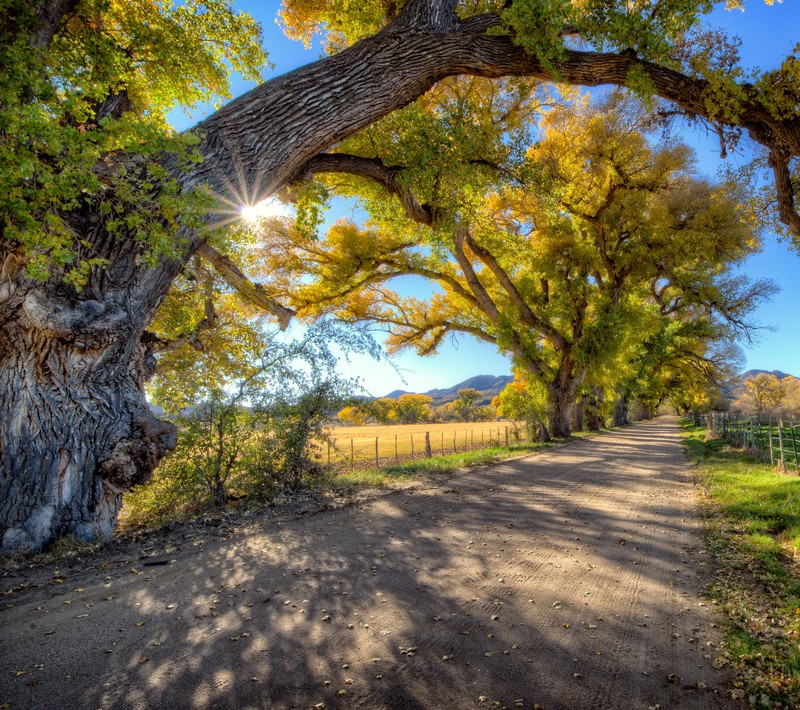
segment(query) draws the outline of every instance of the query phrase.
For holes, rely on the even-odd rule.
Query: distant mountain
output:
[[[757,369],[751,369],[739,375],[739,379],[742,380],[749,379],[759,374],[766,374],[773,375],[780,380],[782,380],[788,377],[794,377],[794,376],[778,370],[769,371]]]
[[[510,375],[501,376],[487,375],[477,375],[448,388],[435,388],[421,394],[432,396],[431,406],[435,407],[453,401],[458,398],[458,389],[472,388],[483,393],[477,404],[487,405],[508,384],[515,379]],[[408,391],[402,390],[395,390],[384,396],[395,400]]]

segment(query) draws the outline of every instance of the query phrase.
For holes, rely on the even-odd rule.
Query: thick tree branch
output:
[[[782,151],[770,151],[769,162],[774,172],[779,213],[780,218],[789,228],[796,237],[800,238],[800,215],[795,204],[796,192],[792,179],[789,160]]]
[[[349,154],[335,153],[323,153],[311,158],[289,182],[298,182],[310,179],[313,175],[323,173],[345,173],[370,179],[384,186],[386,190],[398,197],[408,217],[413,221],[430,226],[435,221],[435,212],[429,204],[420,204],[412,192],[399,183],[397,178],[404,168],[386,166],[379,158],[365,158]]]
[[[247,190],[256,200],[273,193],[299,172],[315,156],[386,115],[410,103],[443,78],[462,74],[492,78],[523,76],[579,86],[626,85],[631,70],[638,67],[652,83],[658,95],[676,104],[681,110],[716,121],[709,95],[712,90],[706,81],[639,59],[634,52],[583,52],[565,48],[561,59],[546,66],[514,44],[509,36],[488,36],[485,29],[497,21],[487,16],[458,21],[453,10],[453,0],[414,0],[383,30],[330,57],[282,75],[237,98],[197,126],[204,163],[177,178],[186,186],[205,184],[222,197],[232,199],[231,190]],[[776,119],[758,100],[758,90],[742,84],[743,100],[734,124],[748,130],[753,139],[773,150],[783,149],[788,156],[800,155],[800,118]]]
[[[79,0],[42,0],[36,4],[36,15],[39,22],[39,27],[32,41],[32,46],[37,49],[48,46],[67,16],[73,13],[79,4]]]
[[[399,28],[406,27],[410,30],[418,30],[423,29],[441,33],[451,32],[460,24],[456,12],[457,0],[408,0],[392,25]]]
[[[474,269],[470,260],[466,255],[464,249],[468,236],[468,230],[462,226],[457,226],[454,232],[454,246],[453,253],[462,271],[478,307],[489,319],[493,323],[497,323],[500,317],[499,310],[480,281]]]
[[[249,301],[275,315],[278,319],[282,330],[286,329],[295,312],[277,303],[269,297],[261,284],[255,283],[248,279],[230,258],[222,254],[207,243],[203,243],[197,250],[197,254],[203,258],[216,269],[229,285]]]
[[[523,321],[529,327],[534,329],[553,343],[558,350],[564,350],[567,345],[566,339],[548,323],[534,313],[527,304],[511,279],[497,261],[493,254],[477,243],[467,231],[465,239],[467,246],[490,270],[494,274],[501,286],[505,290]]]

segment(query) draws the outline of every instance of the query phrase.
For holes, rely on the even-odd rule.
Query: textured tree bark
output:
[[[0,328],[0,543],[3,551],[35,551],[63,533],[85,539],[108,538],[115,528],[121,491],[146,480],[161,457],[174,444],[175,432],[173,425],[156,420],[143,397],[143,384],[154,362],[139,338],[146,323],[144,310],[94,299],[72,302],[42,288],[35,288],[17,273],[23,270],[13,255],[7,255],[1,267],[4,281],[0,290],[0,312],[14,314]]]
[[[586,431],[599,431],[602,427],[604,423],[599,413],[602,402],[598,397],[602,395],[601,391],[598,395],[598,389],[593,387],[593,393],[588,397],[585,415]]]
[[[565,438],[569,437],[571,433],[570,426],[570,421],[573,405],[574,407],[574,388],[561,386],[558,383],[548,386],[547,398],[548,412],[548,423],[547,427],[551,436],[558,438]]]
[[[573,406],[571,428],[572,432],[579,432],[584,430],[584,415],[588,400],[588,395],[583,395]]]
[[[620,393],[617,401],[615,404],[613,414],[613,426],[625,426],[629,424],[628,411],[628,399],[626,393]]]

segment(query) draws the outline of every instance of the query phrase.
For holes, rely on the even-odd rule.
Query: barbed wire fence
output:
[[[798,454],[800,447],[800,417],[796,416],[747,415],[722,412],[714,412],[704,415],[695,415],[696,424],[705,423],[707,428],[731,443],[747,450],[785,472],[790,468],[794,468],[800,475],[800,458]]]
[[[362,437],[337,436],[335,440],[327,443],[324,452],[319,456],[329,467],[343,470],[378,469],[415,460],[505,446],[526,444],[534,441],[527,428],[519,424],[504,423],[444,432],[434,430],[372,437],[368,442]]]

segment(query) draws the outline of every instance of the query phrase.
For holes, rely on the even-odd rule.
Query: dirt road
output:
[[[556,710],[619,708],[730,708],[725,670],[715,670],[719,620],[699,593],[706,572],[695,493],[673,419],[662,419],[490,468],[476,470],[376,497],[365,503],[253,527],[226,540],[196,541],[153,566],[120,559],[101,570],[48,570],[55,580],[42,588],[8,596],[0,615],[0,706],[12,708],[333,708],[462,709],[499,707]]]

